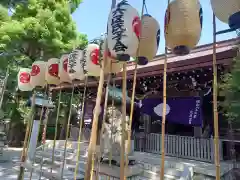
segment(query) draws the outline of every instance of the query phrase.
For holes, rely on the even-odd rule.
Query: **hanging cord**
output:
[[[85,77],[84,89],[82,103],[81,112],[81,114],[82,112],[80,121],[79,126],[78,142],[77,156],[76,161],[76,165],[74,175],[74,180],[77,180],[77,173],[79,165],[80,149],[81,138],[82,130],[83,123],[84,119],[85,111],[85,106],[86,96],[88,81],[88,76]]]
[[[107,83],[106,87],[105,98],[104,105],[103,118],[101,130],[99,136],[99,142],[100,140],[99,147],[100,148],[99,151],[98,162],[97,166],[96,175],[96,180],[100,179],[99,178],[100,162],[100,160],[102,156],[101,146],[102,144],[102,138],[104,130],[104,128],[106,120],[107,110],[108,102],[109,90],[109,86],[111,78],[112,64],[112,62],[110,62],[110,73],[108,75]]]
[[[137,52],[137,56],[134,69],[133,86],[131,101],[131,105],[129,121],[128,133],[127,148],[126,163],[127,161],[126,166],[126,170],[128,170],[128,156],[131,146],[131,133],[133,117],[134,107],[135,91],[136,87],[137,73],[137,63],[140,52],[140,50],[138,47]],[[146,5],[145,0],[143,0],[142,8],[141,13],[141,21],[142,19],[142,17],[144,13],[144,6],[146,9]],[[140,37],[139,39],[141,42],[141,38],[142,34],[140,30]],[[126,179],[126,176],[123,178]],[[142,21],[140,22],[142,23]]]
[[[219,131],[218,118],[217,95],[218,91],[217,78],[217,70],[216,53],[216,18],[213,12],[213,104],[214,122],[214,142],[215,148],[214,146],[215,154],[215,158],[216,176],[216,180],[220,180],[220,165],[219,148]]]
[[[166,112],[166,102],[167,98],[166,93],[167,73],[167,63],[168,55],[167,38],[165,38],[165,55],[164,64],[163,81],[163,101],[162,118],[162,124],[161,147],[161,161],[160,176],[160,180],[164,180],[164,176],[165,158],[165,130]],[[170,10],[169,3],[170,5],[170,0],[168,0],[167,9],[167,10],[169,14],[171,13]],[[169,18],[169,15],[168,16]]]
[[[63,175],[65,163],[66,154],[66,150],[68,141],[69,131],[70,127],[70,123],[72,111],[72,105],[74,90],[75,89],[73,85],[72,90],[70,103],[69,112],[67,126],[66,136],[64,145],[64,149],[63,160],[61,171],[61,179],[63,179]]]
[[[144,7],[147,14],[148,14],[147,6],[145,2],[144,3]]]
[[[57,112],[55,124],[55,132],[53,144],[52,155],[51,169],[50,172],[52,173],[54,161],[55,159],[55,150],[57,137],[58,131],[58,127],[59,117],[61,102],[62,90],[61,86],[60,88],[58,100],[58,103]]]
[[[49,107],[47,107],[46,114],[45,124],[44,125],[42,135],[42,149],[43,153],[45,149],[46,136],[47,124],[48,126],[49,112],[50,111]],[[39,180],[41,180],[42,174],[42,169],[44,160],[43,162],[43,155],[41,158],[40,171],[40,173]],[[49,91],[48,100],[48,102],[52,102],[52,91]]]
[[[40,135],[40,130],[42,123],[43,116],[44,114],[44,110],[45,106],[43,105],[42,105],[40,117],[38,128],[38,133],[36,139],[37,137],[37,141],[38,141],[39,133]],[[34,151],[34,154],[32,162],[32,166],[34,166],[36,153],[36,148]],[[45,85],[44,96],[43,96],[45,99],[47,92],[48,88],[47,84]],[[31,168],[30,177],[29,179],[31,180],[32,178],[32,176],[34,168]]]
[[[31,107],[31,114],[29,118],[28,116],[28,121],[26,131],[24,140],[22,153],[21,156],[21,162],[20,169],[18,177],[18,180],[23,180],[24,176],[24,169],[23,165],[25,162],[27,158],[27,154],[29,145],[29,139],[30,139],[29,135],[31,131],[32,125],[32,123],[34,115],[35,100],[36,94],[35,90],[33,90],[32,100]]]

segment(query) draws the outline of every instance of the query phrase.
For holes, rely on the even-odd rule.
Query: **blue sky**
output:
[[[74,13],[73,18],[76,22],[78,31],[84,33],[88,35],[89,40],[99,36],[106,31],[106,26],[111,4],[111,0],[83,0],[83,3],[79,7]],[[163,31],[164,25],[164,18],[165,12],[167,5],[167,0],[146,0],[147,7],[148,13],[158,20],[159,24],[160,22],[161,30],[160,46],[157,54],[164,52],[164,44],[165,44]],[[212,42],[212,11],[211,7],[210,0],[200,0],[203,10],[203,28],[201,37],[199,45],[210,43]],[[217,41],[229,39],[235,37],[237,33],[233,32],[217,36]],[[142,0],[129,0],[128,2],[140,12],[141,12]],[[221,22],[217,18],[217,31],[227,29],[228,25]]]

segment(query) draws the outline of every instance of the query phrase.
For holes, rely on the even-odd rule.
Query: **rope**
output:
[[[70,103],[69,112],[67,126],[66,138],[65,140],[64,149],[63,162],[61,170],[61,179],[63,179],[63,173],[65,164],[66,152],[67,145],[69,133],[69,129],[71,117],[72,105],[74,91],[74,87],[73,85],[72,90]]]
[[[29,145],[29,135],[31,131],[33,118],[34,117],[34,113],[35,99],[36,93],[34,89],[32,97],[31,112],[30,118],[28,118],[28,120],[25,136],[24,141],[23,148],[21,156],[21,162],[20,169],[18,177],[18,180],[23,180],[24,176],[24,169],[23,164],[25,161],[27,157],[27,153]]]
[[[58,105],[56,118],[55,127],[55,132],[53,144],[52,155],[52,159],[51,168],[50,172],[52,173],[52,167],[54,163],[55,155],[55,150],[57,135],[58,126],[59,118],[60,107],[61,99],[62,92],[62,88],[60,88],[58,100]]]
[[[49,116],[49,107],[47,107],[46,114],[46,121],[44,125],[42,136],[42,144],[43,150],[42,149],[43,153],[45,149],[46,136],[46,132]],[[42,175],[43,159],[43,155],[41,158],[40,171],[40,173],[39,180],[41,180]],[[52,93],[53,92],[49,91],[49,94],[48,98],[49,102],[52,102]]]
[[[147,14],[148,14],[148,12],[147,8],[146,3],[144,3],[144,7]]]
[[[133,86],[132,90],[131,105],[129,121],[128,136],[127,153],[126,158],[126,162],[127,162],[125,166],[126,170],[128,169],[128,155],[130,150],[131,144],[131,131],[133,118],[134,106],[135,91],[136,87],[137,75],[137,63],[140,52],[140,50],[138,47],[137,52],[137,56],[134,68]],[[142,8],[141,13],[141,19],[142,21],[142,17],[144,13],[144,7],[146,7],[146,5],[145,0],[143,0]],[[141,39],[141,35],[142,35],[140,32],[140,41]],[[126,176],[124,176],[124,179],[126,179]]]
[[[78,143],[77,156],[76,161],[77,159],[74,175],[74,180],[77,180],[77,172],[79,165],[80,149],[80,145],[81,139],[82,129],[84,118],[85,112],[84,114],[85,104],[86,95],[88,80],[88,76],[86,76],[84,86],[84,90],[82,102],[81,114],[82,112],[81,116],[79,128]]]
[[[39,135],[42,122],[42,120],[44,112],[44,107],[46,106],[42,105],[40,117],[40,118],[39,122],[40,120],[38,127],[38,133],[36,139],[37,137],[37,142],[38,140]],[[32,164],[32,166],[34,166],[36,153],[36,148],[34,151],[34,158]],[[45,87],[44,98],[46,97],[47,91],[48,89],[47,84]],[[32,176],[34,168],[31,168],[30,177],[29,179],[31,180],[32,178]]]

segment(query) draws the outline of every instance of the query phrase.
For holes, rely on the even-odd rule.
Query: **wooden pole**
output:
[[[104,74],[105,64],[107,57],[106,58],[107,54],[105,52],[104,54],[102,63],[102,67],[100,71],[100,77],[99,82],[97,95],[95,109],[93,117],[92,129],[91,134],[88,151],[87,164],[86,164],[84,180],[91,180],[92,175],[93,171],[93,161],[94,155],[96,148],[97,131],[98,125],[98,120],[100,112],[100,105],[102,96],[102,92],[104,81]],[[112,4],[111,9],[113,9],[114,8],[116,4],[116,0],[112,0]],[[106,41],[105,46],[106,46],[105,49],[109,48]]]
[[[121,157],[120,164],[120,180],[124,180],[125,176],[125,148],[126,130],[126,92],[127,88],[126,81],[126,63],[123,63],[122,80],[122,114],[121,131],[121,148],[121,152],[120,159]]]
[[[47,108],[46,113],[46,117],[45,121],[46,120],[44,124],[42,135],[42,142],[43,152],[45,149],[46,138],[47,124],[48,126],[49,112],[50,110],[48,106]],[[42,178],[42,172],[43,164],[44,160],[43,162],[43,157],[41,157],[40,171],[39,180],[43,179]],[[51,102],[52,102],[52,91],[49,90],[48,97],[48,101]]]
[[[70,125],[72,110],[72,106],[74,91],[75,88],[73,84],[71,95],[70,104],[68,118],[67,127],[65,140],[64,147],[63,161],[61,171],[61,179],[63,179],[64,171],[65,162],[66,160],[65,161],[66,157],[66,153],[69,134],[70,129]]]
[[[106,89],[105,94],[104,109],[103,119],[102,124],[101,131],[99,135],[100,136],[99,139],[100,142],[99,143],[100,151],[98,157],[98,161],[96,173],[96,180],[100,179],[99,178],[100,164],[100,160],[102,156],[101,146],[102,142],[102,138],[104,130],[104,125],[106,121],[107,110],[108,102],[108,98],[109,86],[111,77],[111,73],[109,73],[108,76]],[[111,67],[110,70],[111,72]]]
[[[220,166],[219,149],[219,128],[218,121],[217,96],[218,91],[217,93],[218,88],[217,83],[217,71],[216,54],[216,18],[214,14],[213,12],[213,104],[214,122],[214,142],[215,158],[216,176],[216,180],[220,180]]]
[[[167,55],[168,51],[167,44],[167,40],[165,37],[165,55],[164,64],[163,81],[163,101],[162,118],[162,123],[161,140],[161,163],[160,180],[164,180],[164,176],[165,160],[165,130],[166,112],[166,103],[167,97],[166,92],[167,74]],[[169,6],[170,0],[168,0],[167,9]],[[170,13],[170,8],[169,11]]]
[[[85,169],[85,175],[84,180],[91,180],[93,169],[93,165],[92,167],[94,155],[96,148],[97,132],[98,126],[98,122],[100,111],[100,105],[102,96],[102,92],[104,81],[104,72],[105,60],[107,58],[103,58],[105,59],[102,61],[102,67],[100,73],[100,77],[98,89],[96,101],[95,109],[93,117],[92,128],[90,140],[88,150],[88,154],[87,163]]]
[[[80,150],[80,146],[81,140],[82,129],[84,118],[85,112],[84,114],[85,106],[85,102],[87,89],[88,77],[87,75],[85,78],[85,83],[83,96],[82,103],[81,114],[82,112],[80,121],[79,126],[78,142],[77,158],[75,159],[77,160],[74,174],[74,180],[77,180],[77,173],[79,165]]]
[[[35,101],[35,97],[36,95],[35,91],[34,89],[32,97],[31,110],[31,114],[29,118],[26,130],[24,141],[23,148],[21,156],[21,160],[20,169],[18,177],[18,180],[23,180],[24,178],[24,169],[23,164],[25,161],[27,157],[28,146],[30,137],[29,136],[29,135],[31,131],[33,118],[34,116]]]
[[[53,165],[55,158],[55,150],[57,137],[58,129],[59,116],[60,110],[61,102],[62,88],[60,87],[59,95],[58,99],[58,103],[57,112],[55,123],[55,130],[53,143],[52,156],[52,160],[51,164]],[[51,166],[50,172],[52,173],[53,168],[52,167],[54,166]]]
[[[131,102],[129,122],[128,132],[127,143],[127,149],[126,162],[128,162],[129,161],[128,156],[130,151],[131,145],[131,133],[133,117],[134,107],[135,91],[136,87],[137,73],[137,66],[138,58],[135,63],[134,71],[133,82],[132,94],[131,98]],[[144,13],[145,1],[146,0],[143,0],[142,8],[141,13],[141,21],[142,19],[142,17]],[[140,51],[139,47],[137,50],[137,57],[139,57]],[[128,163],[126,163],[126,171],[128,168]],[[140,39],[139,44],[141,40],[141,30],[140,32]],[[141,22],[142,25],[142,21]],[[126,180],[126,177],[125,178]]]

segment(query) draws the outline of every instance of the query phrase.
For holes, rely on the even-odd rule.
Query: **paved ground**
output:
[[[16,180],[17,178],[17,171],[13,169],[13,167],[17,167],[19,163],[22,150],[22,148],[8,148],[8,149],[4,151],[3,156],[3,160],[9,160],[5,162],[3,161],[0,162],[0,175],[1,179],[10,180]]]

